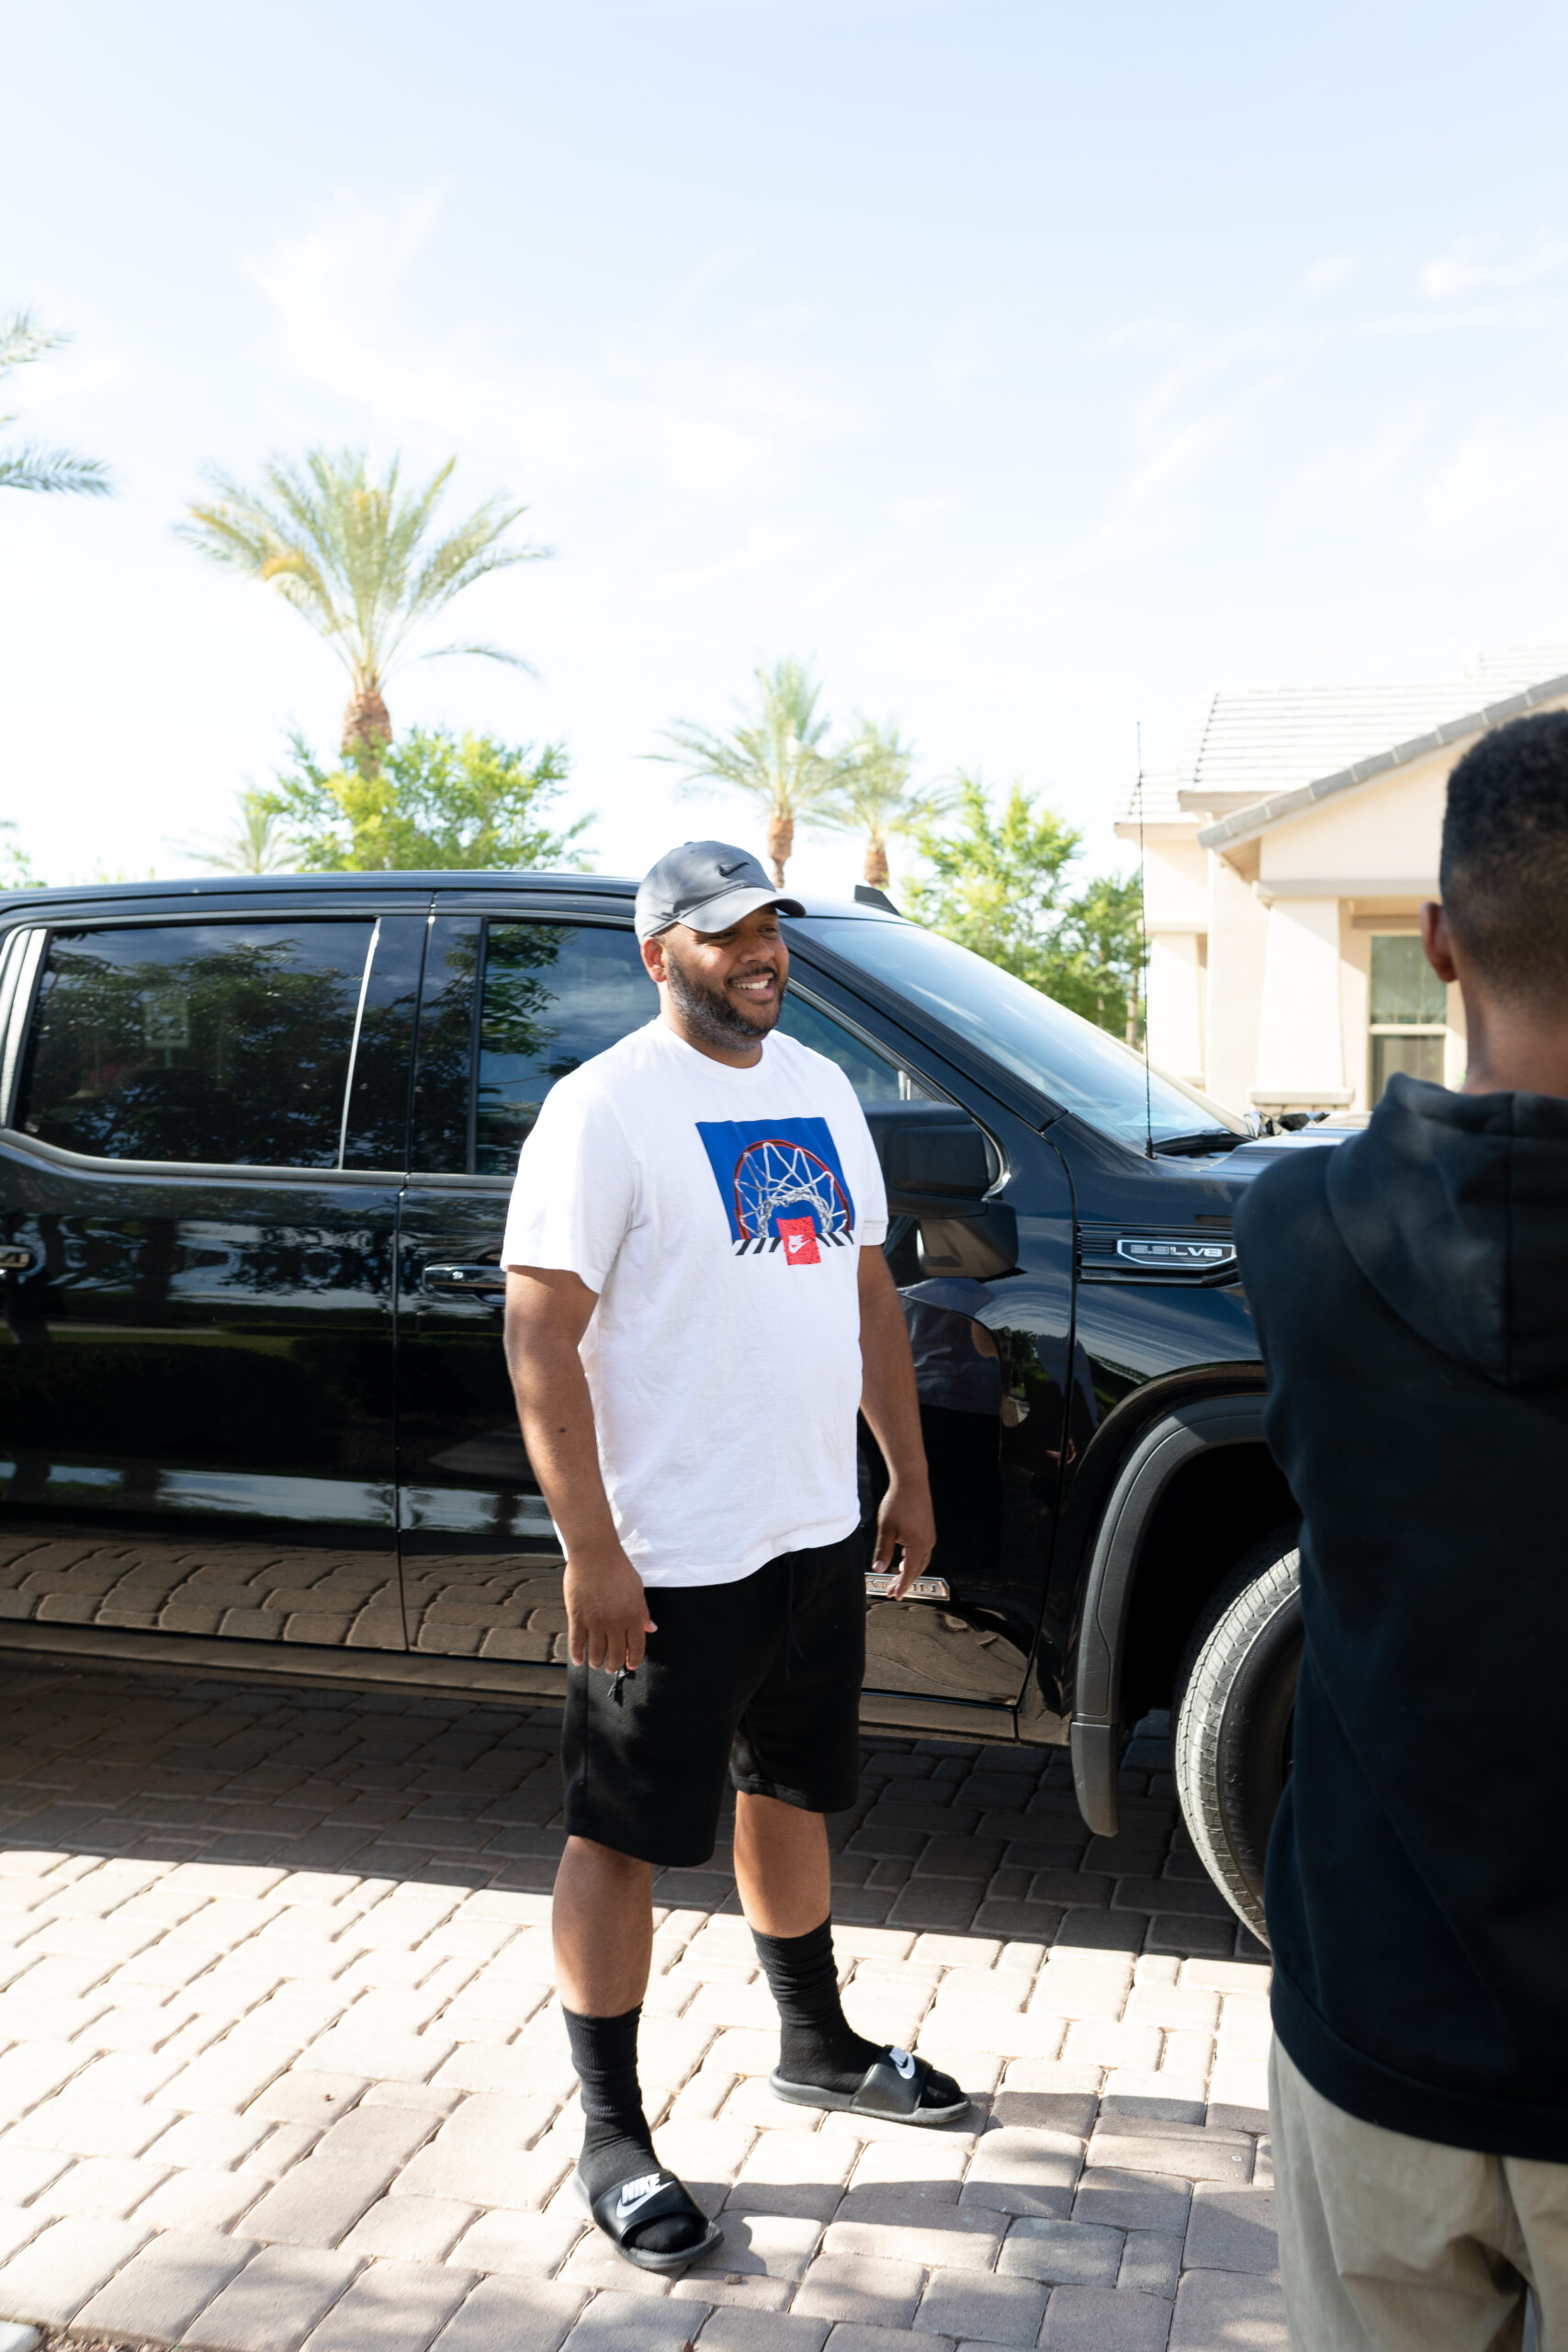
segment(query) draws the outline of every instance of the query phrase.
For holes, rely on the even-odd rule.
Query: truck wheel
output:
[[[1186,1826],[1206,1871],[1243,1923],[1267,1944],[1263,1901],[1264,1866],[1269,1833],[1290,1770],[1294,1698],[1303,1646],[1298,1530],[1278,1530],[1249,1552],[1213,1595],[1194,1630],[1176,1680],[1174,1776]]]

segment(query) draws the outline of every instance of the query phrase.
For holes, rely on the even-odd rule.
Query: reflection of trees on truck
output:
[[[1003,1400],[1002,1374],[997,1341],[976,1315],[990,1295],[985,1283],[960,1277],[931,1279],[901,1292],[915,1362],[917,1389],[939,1537],[931,1565],[933,1573],[956,1577],[986,1577],[999,1547],[1002,1516],[1002,1491],[999,1453]]]
[[[658,1006],[635,940],[627,933],[601,927],[492,922],[485,927],[476,1110],[476,1168],[479,1172],[511,1173],[550,1085],[654,1015]],[[561,1010],[570,1006],[572,1041],[563,1048]]]
[[[107,1158],[326,1167],[337,1164],[344,1087],[371,925],[356,922],[311,924],[292,936],[273,924],[59,933],[51,941],[24,1088],[27,1132],[65,1149]]]

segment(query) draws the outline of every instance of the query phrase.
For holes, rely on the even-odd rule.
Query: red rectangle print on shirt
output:
[[[793,1265],[817,1264],[821,1261],[815,1223],[809,1216],[793,1218],[778,1217],[775,1221],[775,1229],[783,1245],[787,1262]]]

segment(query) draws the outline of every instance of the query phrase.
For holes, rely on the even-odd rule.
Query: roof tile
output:
[[[1395,763],[1432,739],[1449,740],[1457,721],[1568,673],[1568,648],[1535,647],[1478,655],[1458,679],[1406,684],[1258,688],[1217,692],[1212,698],[1190,757],[1181,768],[1142,779],[1145,823],[1178,821],[1202,804],[1199,796],[1213,794],[1211,808],[1235,812],[1321,782],[1341,786],[1347,773],[1371,774]],[[1139,797],[1135,787],[1121,822],[1136,826]],[[1185,812],[1177,795],[1189,796]]]

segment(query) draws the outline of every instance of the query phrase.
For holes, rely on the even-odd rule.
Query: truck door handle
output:
[[[503,1293],[505,1288],[505,1272],[494,1263],[431,1263],[423,1268],[420,1286],[428,1293]]]

